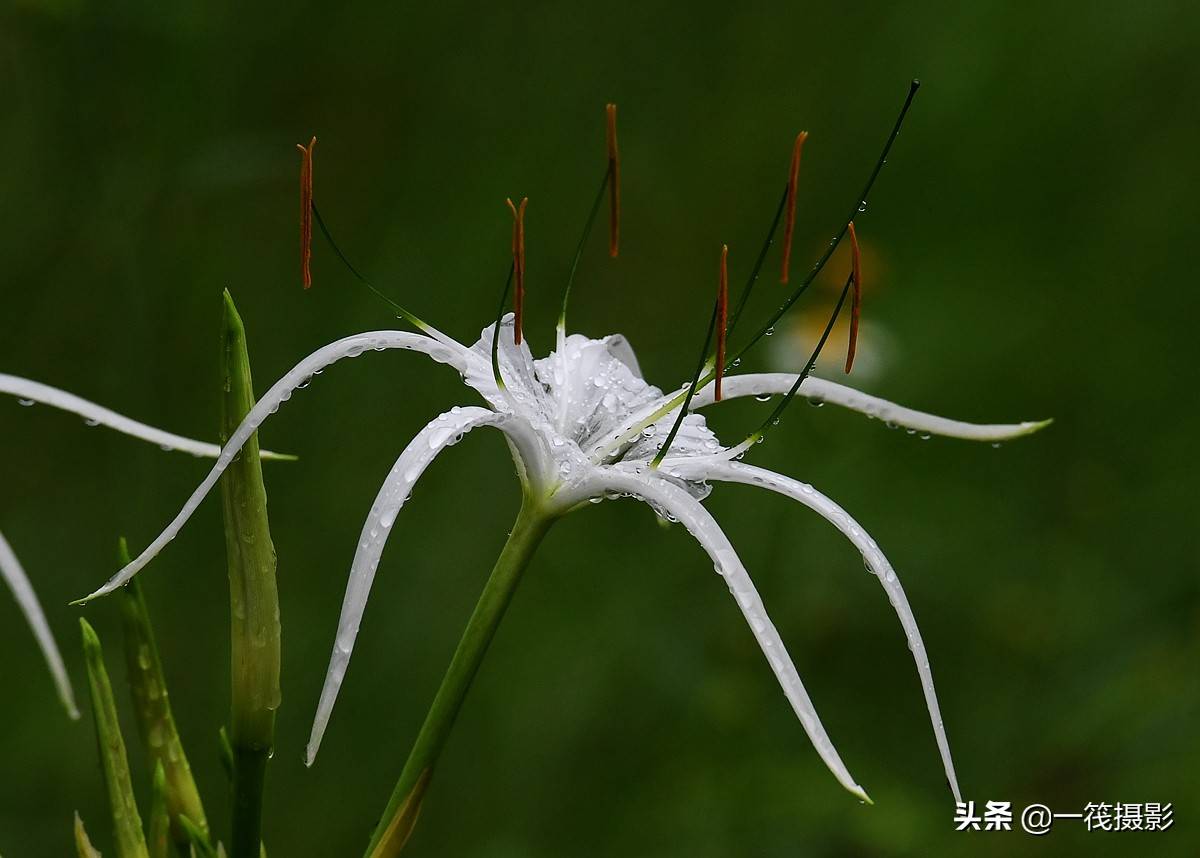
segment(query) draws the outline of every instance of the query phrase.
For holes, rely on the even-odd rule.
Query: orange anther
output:
[[[506,202],[513,216],[512,249],[514,276],[514,342],[519,345],[522,340],[525,264],[525,239],[524,216],[528,200],[526,196],[517,207],[509,197]]]
[[[852,247],[852,276],[854,288],[848,347],[844,372],[850,374],[855,356],[858,336],[861,306],[862,288],[862,272],[860,247],[857,238],[854,224],[852,220],[848,225],[849,234]]]
[[[302,155],[300,176],[301,192],[301,256],[302,280],[304,289],[309,289],[312,284],[311,269],[312,217],[313,183],[313,150],[317,141],[314,135],[307,147],[301,144],[295,144]]]
[[[726,334],[728,311],[728,270],[727,266],[728,246],[723,244],[721,256],[718,298],[717,307],[716,330],[717,341],[716,356],[715,401],[720,401],[722,397],[722,383],[726,352]]]
[[[801,131],[795,139],[793,148],[788,180],[784,238],[782,252],[781,277],[780,283],[788,284],[793,232],[794,228],[797,192],[798,176],[803,145],[809,134],[805,131]]]

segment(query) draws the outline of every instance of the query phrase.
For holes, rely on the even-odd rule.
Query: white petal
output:
[[[825,379],[809,376],[802,384],[797,394],[811,400],[831,403],[857,411],[893,425],[925,433],[976,441],[999,442],[1030,434],[1048,425],[1051,420],[1031,421],[1014,424],[977,424],[954,420],[914,410]],[[795,382],[797,374],[783,373],[758,373],[728,376],[723,379],[723,399],[753,395],[762,396],[786,394]],[[713,404],[714,399],[714,385],[710,383],[697,393],[693,400],[693,409]]]
[[[855,782],[842,761],[820,720],[778,632],[770,619],[751,579],[725,535],[706,509],[683,490],[665,480],[611,470],[599,478],[607,490],[636,495],[668,511],[692,534],[712,559],[717,572],[723,576],[804,729],[821,758],[840,783],[850,792],[865,801],[870,801],[863,788]]]
[[[341,611],[336,639],[306,751],[305,764],[312,765],[320,745],[348,665],[379,562],[397,515],[409,497],[413,486],[427,467],[441,451],[457,442],[465,432],[484,425],[501,426],[514,418],[480,407],[466,407],[446,412],[425,426],[408,445],[396,461],[380,489],[364,524],[351,569]]]
[[[91,425],[102,425],[127,435],[156,444],[166,449],[187,452],[197,456],[215,458],[221,450],[219,445],[195,440],[164,431],[131,419],[66,391],[27,379],[6,374],[0,374],[0,393],[14,395],[25,403],[40,403],[81,416]],[[263,450],[260,455],[264,459],[290,459],[294,457]]]
[[[61,699],[71,718],[78,718],[79,714],[62,658],[53,637],[44,613],[28,578],[11,547],[0,533],[0,575],[7,583],[32,630],[49,668]]]
[[[255,405],[230,437],[209,473],[188,499],[174,519],[138,557],[108,580],[102,587],[78,602],[83,603],[111,592],[128,581],[167,545],[181,529],[252,434],[299,388],[305,385],[313,375],[345,357],[355,357],[368,350],[404,349],[425,353],[435,360],[465,372],[467,359],[463,353],[423,335],[402,331],[383,330],[357,334],[335,341],[317,350],[301,361],[271,387]]]
[[[835,502],[809,485],[765,469],[739,463],[729,463],[698,468],[681,461],[675,469],[697,477],[702,469],[705,479],[740,483],[769,489],[800,502],[828,520],[854,544],[884,588],[903,628],[919,674],[928,711],[947,780],[957,801],[961,800],[958,784],[925,647],[914,615],[895,571],[874,540]]]
[[[536,378],[534,370],[534,361],[527,337],[519,345],[515,343],[515,315],[507,312],[501,320],[497,350],[497,365],[505,385],[503,390],[497,389],[492,362],[492,342],[496,328],[494,324],[483,328],[479,340],[468,350],[471,357],[470,371],[465,374],[464,381],[497,409],[509,408],[526,416],[546,415],[546,392]]]

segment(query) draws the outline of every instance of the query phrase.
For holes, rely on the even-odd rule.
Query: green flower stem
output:
[[[111,685],[104,661],[100,640],[89,623],[81,617],[80,622],[100,759],[109,800],[113,824],[113,832],[118,858],[149,858],[140,816],[133,791],[125,746],[118,719]]]
[[[399,854],[413,829],[434,767],[451,730],[469,688],[523,573],[554,519],[537,500],[527,495],[508,539],[481,594],[396,785],[386,809],[371,839],[367,852],[368,858],[393,858]]]
[[[261,848],[261,809],[266,766],[273,747],[275,715],[280,703],[280,632],[275,551],[271,541],[257,436],[253,434],[221,479],[231,605],[231,720],[230,739],[234,759],[231,858],[258,858]],[[222,372],[223,382],[221,440],[226,441],[255,403],[244,327],[230,295],[225,291],[222,336]]]
[[[153,629],[139,580],[135,578],[123,588],[120,601],[127,675],[139,733],[148,753],[151,768],[161,765],[165,780],[165,800],[173,842],[186,852],[191,839],[178,821],[181,814],[187,816],[207,838],[208,832],[207,817],[175,723]],[[118,547],[118,562],[123,566],[130,562],[126,544],[123,538]]]

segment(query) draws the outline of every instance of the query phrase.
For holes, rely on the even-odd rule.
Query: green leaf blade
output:
[[[165,797],[173,842],[185,849],[191,840],[177,820],[182,813],[190,818],[197,827],[207,835],[208,825],[204,807],[176,726],[154,631],[139,580],[135,579],[123,588],[120,601],[127,676],[140,736],[149,756],[151,767],[162,766],[165,780]],[[129,553],[123,538],[119,544],[118,559],[122,566],[129,562]]]
[[[231,720],[229,737],[234,757],[232,858],[257,858],[261,849],[261,804],[266,765],[273,747],[275,715],[280,703],[280,631],[275,550],[271,539],[257,434],[252,435],[221,478],[221,486],[231,604]],[[221,440],[226,441],[255,404],[244,325],[229,292],[225,291],[222,333],[222,359]]]
[[[110,680],[105,666],[100,641],[94,630],[86,620],[81,617],[80,624],[101,766],[109,799],[118,858],[150,858],[142,831],[142,823],[134,796],[124,741],[121,732]]]

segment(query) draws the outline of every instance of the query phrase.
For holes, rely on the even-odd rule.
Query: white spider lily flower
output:
[[[162,430],[135,420],[63,390],[22,377],[0,373],[0,394],[13,395],[22,406],[42,404],[80,416],[90,426],[105,426],[126,435],[155,444],[166,450],[176,450],[204,457],[216,457],[221,449],[219,445],[199,441]],[[61,700],[71,718],[78,718],[79,714],[64,663],[39,600],[25,571],[9,543],[0,533],[0,576],[8,586],[26,619],[46,661]],[[294,456],[262,451],[263,459],[294,459]]]
[[[305,758],[310,764],[317,752],[347,668],[382,552],[397,516],[426,467],[440,453],[474,428],[491,426],[506,436],[526,498],[536,498],[538,514],[549,520],[606,498],[631,497],[647,502],[660,516],[682,523],[704,549],[727,584],[804,729],[825,764],[844,787],[865,801],[868,797],[843,764],[817,714],[789,654],[732,545],[702,503],[711,490],[709,482],[740,482],[763,487],[799,501],[830,521],[850,539],[885,588],[913,651],[946,775],[957,800],[960,795],[928,663],[913,614],[890,564],[864,530],[828,498],[791,478],[729,460],[736,449],[723,446],[698,413],[687,414],[667,456],[657,468],[652,463],[678,413],[679,392],[666,393],[643,380],[631,347],[621,335],[597,339],[559,333],[556,350],[544,359],[534,359],[526,342],[514,345],[512,315],[504,317],[496,352],[501,384],[493,372],[493,326],[484,329],[477,344],[469,349],[431,328],[428,334],[381,330],[346,337],[315,351],[272,386],[233,434],[210,471],[162,534],[138,557],[83,601],[108,593],[128,581],[176,535],[250,435],[315,374],[339,360],[372,350],[401,349],[421,352],[458,370],[466,384],[482,397],[484,405],[454,407],[427,424],[406,447],[388,473],[365,522],[351,568],[333,650]],[[1029,434],[1045,423],[979,425],[950,420],[899,406],[834,383],[807,377],[801,393],[925,433],[996,442]],[[725,398],[786,392],[796,380],[796,374],[771,373],[725,376]],[[712,403],[711,385],[693,398],[692,409]],[[639,431],[636,427],[661,411],[661,416]]]

